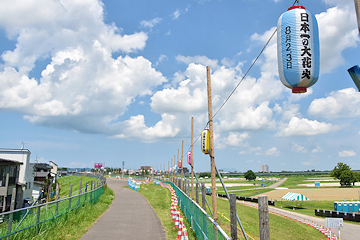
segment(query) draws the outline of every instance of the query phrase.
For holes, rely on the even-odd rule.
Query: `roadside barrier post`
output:
[[[87,193],[88,183],[86,183],[85,190],[85,196],[84,205],[86,203],[87,199]]]
[[[202,187],[201,185],[202,195],[202,207],[206,212],[206,200],[205,187],[205,183],[203,182],[201,183]]]
[[[13,188],[11,199],[10,211],[13,211],[15,207],[16,190],[16,189],[17,188]],[[12,224],[13,217],[13,214],[12,212],[9,216],[8,223],[8,234],[12,233],[11,232]],[[38,210],[39,214],[41,213]]]
[[[80,201],[82,190],[81,192],[82,188],[82,180],[80,180],[79,185],[79,191],[78,195],[79,193],[78,202],[78,206],[80,206],[81,202]]]
[[[258,197],[258,201],[259,217],[260,238],[260,240],[270,240],[269,218],[268,207],[268,197],[265,195]]]
[[[92,199],[93,191],[92,193],[93,187],[93,181],[91,181],[91,186],[90,190],[91,188],[90,197],[90,203],[92,203]]]
[[[199,183],[196,183],[196,203],[199,204]]]
[[[40,214],[41,207],[39,205],[37,208],[37,215],[36,226],[36,230],[38,234],[39,232],[39,228]],[[38,205],[42,204],[41,203],[41,199],[39,196],[38,201]]]
[[[231,239],[233,240],[237,240],[237,227],[236,204],[236,195],[235,193],[231,193],[230,196],[230,212],[231,230]]]
[[[69,195],[69,201],[68,212],[72,211],[71,210],[71,203],[72,189],[72,184],[70,184]]]
[[[59,198],[59,184],[60,183],[56,182],[56,195],[55,199],[58,200]],[[55,205],[55,215],[57,215],[58,211],[58,202],[56,202]]]

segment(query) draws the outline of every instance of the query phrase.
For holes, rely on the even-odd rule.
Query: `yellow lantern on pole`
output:
[[[206,130],[202,131],[201,136],[201,149],[203,153],[208,154],[210,153],[210,136],[209,131],[208,129],[204,129]]]

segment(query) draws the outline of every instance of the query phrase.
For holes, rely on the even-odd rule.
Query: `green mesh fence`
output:
[[[214,240],[230,239],[222,229],[217,224],[209,219],[211,217],[206,213],[204,213],[196,203],[185,194],[174,184],[170,182],[165,182],[170,185],[171,185],[175,192],[177,196],[179,205],[189,222],[190,222],[191,226],[195,233],[197,238],[200,240]],[[218,228],[215,226],[216,224]]]
[[[0,225],[0,239],[8,237],[11,239],[30,239],[32,238],[41,231],[50,227],[55,224],[59,220],[67,217],[67,213],[74,211],[88,203],[93,204],[98,201],[99,196],[104,192],[103,186],[100,186],[91,191],[87,191],[77,195],[56,201],[29,207],[25,209],[8,212],[1,214],[2,222]],[[26,218],[22,218],[26,215]]]

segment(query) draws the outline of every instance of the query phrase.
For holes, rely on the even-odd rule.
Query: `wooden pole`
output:
[[[7,195],[6,193],[3,199],[2,213],[3,211],[4,213],[6,209]],[[5,189],[8,189],[9,183],[9,173],[7,173],[6,176]]]
[[[60,183],[56,182],[56,191],[55,200],[59,200],[60,196],[59,198],[59,184]],[[56,202],[55,207],[55,215],[59,214],[58,213],[58,202]]]
[[[210,150],[211,168],[211,172],[212,192],[212,196],[213,214],[213,218],[216,223],[218,221],[217,214],[216,184],[216,181],[215,176],[216,178],[215,169],[215,161],[214,148],[213,129],[212,108],[211,84],[211,75],[210,68],[208,65],[206,69],[207,71],[207,83],[208,103],[209,128],[210,142]]]
[[[182,189],[184,192],[183,181],[184,174],[183,171],[183,167],[184,163],[183,159],[183,155],[184,141],[182,141],[182,147],[181,160],[182,164],[181,173],[181,183]]]
[[[177,182],[178,187],[181,188],[181,186],[179,186],[179,181],[178,177],[179,173],[178,169],[179,169],[179,150],[178,148],[177,161],[177,167],[178,165],[177,169],[178,167],[176,174]]]
[[[199,204],[199,183],[196,183],[196,203]]]
[[[15,207],[16,193],[16,187],[12,189],[11,201],[10,206],[10,211],[14,211]],[[13,217],[13,213],[11,213],[10,215],[9,213],[8,224],[8,229],[7,233],[9,234],[11,233]],[[40,213],[39,209],[40,209],[38,206],[38,212],[37,210],[38,217],[37,219],[41,218],[40,217]],[[37,227],[38,230],[38,225],[36,225]],[[38,219],[37,224],[39,221]]]
[[[360,0],[354,0],[355,4],[355,8],[357,17],[358,27],[359,33],[360,35]]]
[[[260,240],[270,240],[269,218],[268,205],[268,197],[265,195],[263,195],[258,197],[258,201],[259,217],[259,222],[260,236]]]
[[[233,240],[237,240],[237,224],[236,207],[236,195],[235,193],[231,193],[230,196],[230,201],[229,199],[230,205],[230,212],[231,230],[231,239]]]
[[[201,183],[202,199],[202,207],[204,210],[205,212],[206,210],[206,198],[205,200],[206,196],[205,183],[203,182]]]
[[[72,189],[72,184],[70,184],[69,195],[69,201],[68,212],[72,211],[71,210],[71,203]]]
[[[194,123],[194,119],[192,116],[191,121],[191,196],[194,201],[194,170],[193,172],[194,166],[194,160],[193,143],[193,129]]]

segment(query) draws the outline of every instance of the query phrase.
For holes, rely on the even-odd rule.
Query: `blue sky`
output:
[[[184,140],[184,157],[190,146],[191,117],[194,117],[195,140],[207,123],[206,67],[212,67],[213,111],[216,112],[246,72],[275,29],[279,17],[295,1],[285,0],[248,0],[226,1],[212,0],[156,1],[99,1],[95,0],[63,1],[52,0],[20,1],[0,4],[0,148],[20,148],[23,141],[31,153],[31,162],[37,157],[40,162],[55,161],[60,167],[93,167],[94,163],[102,162],[111,167],[121,167],[124,160],[126,168],[138,168],[143,165],[152,165],[157,168],[173,159]],[[294,170],[331,170],[340,161],[348,164],[354,169],[360,169],[359,155],[360,123],[360,96],[346,69],[360,64],[360,41],[353,0],[303,0],[299,2],[315,15],[318,21],[320,36],[320,79],[306,94],[295,95],[279,81],[277,66],[276,35],[234,94],[214,119],[215,149],[215,160],[218,168],[238,171],[259,170],[261,164],[268,164],[271,171]],[[209,157],[202,154],[198,140],[194,146],[195,171],[208,171],[210,167]]]

